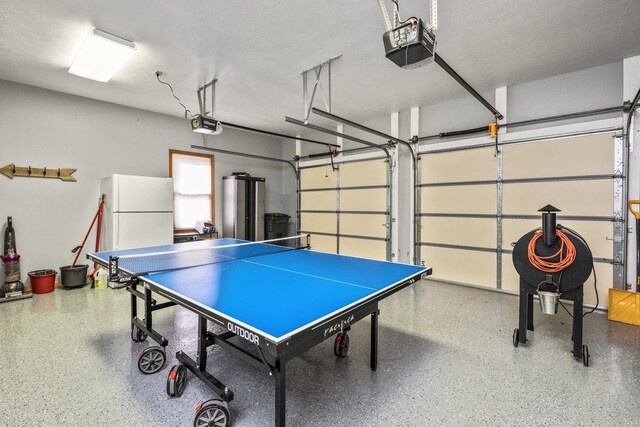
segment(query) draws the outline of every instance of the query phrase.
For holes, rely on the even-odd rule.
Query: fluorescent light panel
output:
[[[87,36],[81,48],[69,69],[69,73],[82,77],[102,82],[108,82],[129,60],[133,55],[135,51],[135,43],[94,28]]]

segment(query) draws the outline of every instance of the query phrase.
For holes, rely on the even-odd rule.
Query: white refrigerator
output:
[[[167,244],[173,243],[173,180],[169,178],[160,178],[115,174],[101,179],[101,193],[105,195],[105,203],[103,217],[101,244],[101,250],[118,250]]]

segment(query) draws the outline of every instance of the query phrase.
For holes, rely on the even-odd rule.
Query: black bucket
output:
[[[87,277],[88,265],[77,265],[73,267],[71,266],[66,266],[60,267],[61,279],[62,285],[66,288],[73,288],[85,286],[87,281]]]

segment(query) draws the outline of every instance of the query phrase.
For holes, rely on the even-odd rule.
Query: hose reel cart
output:
[[[533,331],[533,297],[538,294],[542,313],[553,315],[557,313],[559,299],[573,301],[573,324],[572,328],[573,356],[582,360],[586,367],[589,363],[589,354],[587,345],[583,345],[583,293],[584,283],[594,270],[592,253],[586,241],[576,232],[556,223],[556,213],[560,210],[548,204],[539,210],[542,214],[542,227],[527,233],[518,240],[513,250],[513,264],[520,277],[519,327],[513,331],[513,346],[527,342],[527,330]]]

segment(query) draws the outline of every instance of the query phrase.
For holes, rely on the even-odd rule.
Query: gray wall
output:
[[[622,82],[622,62],[613,63],[535,81],[508,87],[508,122],[514,122],[529,119],[621,105],[623,87]]]
[[[470,95],[460,98],[441,103],[421,107],[420,114],[419,136],[428,136],[448,131],[461,130],[486,125],[493,120],[493,115],[486,109],[474,98]],[[480,94],[490,103],[494,105],[495,97],[495,91],[491,91]]]
[[[4,229],[5,218],[12,215],[16,231],[18,252],[22,255],[22,277],[24,282],[28,271],[44,268],[56,269],[73,261],[72,248],[81,243],[97,208],[100,178],[115,173],[164,177],[168,176],[168,152],[170,148],[190,150],[190,144],[203,145],[202,136],[191,132],[188,122],[177,118],[4,81],[0,82],[0,166],[12,163],[20,166],[47,167],[69,167],[79,169],[74,174],[78,182],[64,182],[52,179],[0,177],[0,231]],[[283,211],[283,167],[278,163],[270,163],[233,156],[215,154],[215,223],[222,224],[221,177],[235,171],[244,171],[267,178],[267,211]],[[221,135],[207,138],[207,144],[220,148],[281,158],[282,142],[278,139],[227,129]],[[91,250],[94,245],[93,233],[85,248]],[[85,261],[84,252],[79,260]]]

